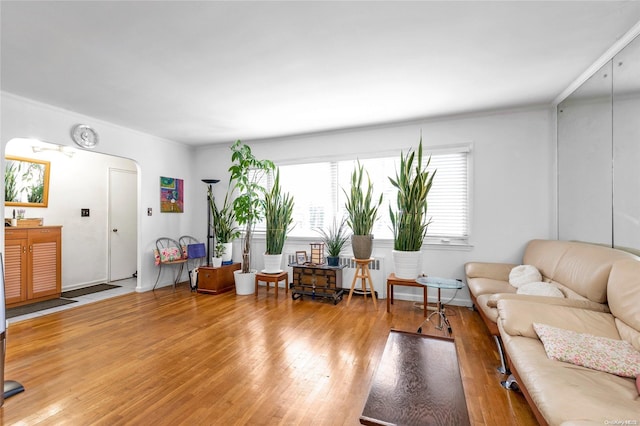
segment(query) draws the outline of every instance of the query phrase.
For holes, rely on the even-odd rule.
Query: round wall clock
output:
[[[97,132],[88,125],[78,124],[72,128],[71,134],[72,138],[76,144],[83,148],[93,148],[97,145],[99,140]]]

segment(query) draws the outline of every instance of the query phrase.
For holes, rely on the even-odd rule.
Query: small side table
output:
[[[393,272],[387,277],[387,312],[390,312],[390,307],[393,303],[394,297],[394,289],[393,287],[397,285],[402,286],[418,287],[423,289],[423,303],[424,317],[427,317],[427,313],[428,309],[427,304],[427,286],[419,283],[414,279],[405,279],[397,278]]]
[[[347,301],[347,306],[349,306],[350,301],[355,288],[356,283],[358,278],[362,279],[361,280],[362,289],[364,298],[366,299],[366,291],[367,281],[368,281],[374,306],[377,310],[377,303],[374,289],[372,280],[369,268],[369,264],[373,259],[357,259],[353,258],[356,264],[356,268],[352,282],[351,287]]]
[[[269,291],[270,283],[274,283],[275,290],[275,294],[276,298],[278,297],[279,281],[285,281],[285,294],[288,294],[288,272],[283,271],[278,273],[265,273],[261,272],[256,274],[255,279],[255,297],[258,298],[258,284],[260,280],[266,283],[267,292]]]
[[[433,277],[419,277],[415,280],[419,283],[432,288],[437,288],[438,291],[437,296],[437,310],[431,314],[429,316],[423,323],[429,320],[434,315],[438,315],[439,319],[438,324],[435,328],[439,330],[442,330],[445,324],[450,335],[452,331],[451,325],[446,317],[444,305],[441,302],[441,289],[460,289],[464,286],[462,282],[454,279],[448,279]],[[418,329],[418,333],[421,333],[422,329],[422,324]]]

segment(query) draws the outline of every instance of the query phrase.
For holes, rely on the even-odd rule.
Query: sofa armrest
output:
[[[572,307],[512,299],[498,300],[498,321],[505,332],[512,336],[522,336],[538,339],[532,323],[540,323],[577,332],[615,339],[620,339],[614,320],[613,314]]]
[[[496,308],[499,300],[521,300],[531,302],[543,303],[545,304],[571,307],[591,310],[599,312],[609,313],[610,311],[606,304],[601,304],[587,300],[568,298],[541,296],[511,293],[498,293],[490,296],[487,302],[487,307]]]
[[[509,281],[509,275],[512,269],[518,265],[507,263],[499,263],[477,262],[469,262],[465,264],[465,273],[468,278],[489,278],[502,281]]]

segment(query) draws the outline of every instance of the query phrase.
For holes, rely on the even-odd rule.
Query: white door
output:
[[[137,173],[133,171],[109,168],[109,281],[115,281],[132,277],[137,268]]]

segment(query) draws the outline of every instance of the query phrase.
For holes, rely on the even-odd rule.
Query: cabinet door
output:
[[[60,231],[55,229],[43,229],[39,230],[29,230],[28,247],[29,252],[30,266],[28,271],[30,284],[27,289],[29,299],[55,295],[61,293],[61,242]]]
[[[5,239],[5,291],[6,305],[10,305],[16,303],[25,301],[27,297],[27,239]]]

